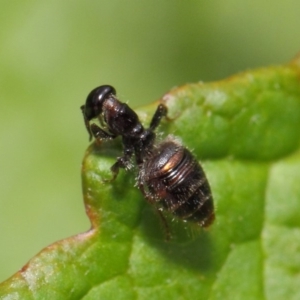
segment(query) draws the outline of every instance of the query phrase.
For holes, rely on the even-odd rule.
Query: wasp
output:
[[[120,168],[130,169],[132,156],[134,156],[138,171],[137,180],[138,187],[148,202],[155,206],[164,223],[166,222],[162,212],[167,211],[180,219],[198,224],[203,227],[209,226],[214,220],[214,208],[212,195],[209,183],[201,166],[191,152],[177,138],[172,135],[167,136],[164,140],[157,142],[155,131],[163,117],[167,117],[167,107],[163,104],[159,104],[153,116],[149,128],[144,128],[135,112],[125,103],[120,102],[116,95],[116,89],[109,85],[102,85],[91,91],[86,100],[85,105],[81,106],[85,125],[90,137],[102,141],[112,140],[120,136],[122,140],[123,150],[123,155],[117,158],[111,169],[113,181],[117,176]],[[90,122],[94,119],[98,119],[100,126]]]

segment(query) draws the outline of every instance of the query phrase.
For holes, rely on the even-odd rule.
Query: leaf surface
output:
[[[89,231],[58,242],[45,248],[17,273],[0,285],[0,299],[212,299],[300,299],[299,285],[300,281],[300,156],[299,148],[300,128],[300,63],[297,59],[288,65],[267,68],[246,72],[220,82],[191,84],[172,90],[161,99],[168,107],[172,121],[163,121],[159,131],[166,135],[170,133],[180,137],[187,146],[201,161],[211,186],[216,209],[216,220],[208,230],[199,230],[192,236],[193,228],[181,222],[170,222],[173,239],[169,242],[165,242],[165,232],[154,209],[147,204],[142,195],[135,186],[135,173],[122,171],[114,182],[104,184],[103,179],[111,178],[110,167],[122,150],[118,141],[98,145],[94,143],[87,149],[82,166],[83,191],[86,210],[92,225]],[[142,122],[147,125],[158,103],[137,110]]]

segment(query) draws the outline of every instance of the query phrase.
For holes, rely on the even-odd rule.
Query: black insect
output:
[[[179,140],[171,135],[161,142],[156,143],[154,131],[159,124],[161,119],[167,115],[167,107],[163,104],[159,104],[153,117],[149,128],[145,129],[141,123],[136,113],[125,103],[120,102],[116,96],[116,91],[112,86],[104,85],[93,89],[88,96],[85,105],[81,106],[86,128],[90,136],[98,140],[111,140],[121,135],[123,146],[123,156],[117,158],[116,162],[111,168],[114,180],[117,176],[120,168],[130,169],[131,159],[134,154],[138,170],[138,186],[147,201],[155,206],[166,226],[165,218],[160,211],[164,209],[183,220],[191,221],[205,227],[209,226],[214,221],[214,207],[210,187],[202,167],[188,149],[183,146]],[[96,117],[104,129],[95,124],[89,122]]]

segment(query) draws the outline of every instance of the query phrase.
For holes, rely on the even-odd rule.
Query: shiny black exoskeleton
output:
[[[136,113],[126,104],[119,101],[116,97],[116,91],[112,86],[104,85],[92,90],[88,96],[85,105],[81,106],[86,127],[91,139],[93,137],[98,140],[109,140],[121,135],[123,146],[123,156],[117,158],[116,162],[111,168],[115,180],[120,168],[129,169],[132,156],[134,155],[138,168],[138,185],[147,201],[156,206],[165,224],[167,223],[160,211],[164,209],[181,219],[194,222],[204,227],[210,226],[214,219],[214,207],[210,187],[202,168],[189,150],[182,145],[178,139],[170,135],[161,142],[155,143],[155,130],[159,124],[162,117],[167,116],[167,109],[165,105],[159,104],[149,126],[146,130],[140,122]],[[91,120],[97,118],[105,130],[94,123],[90,124]]]
[[[209,185],[204,172],[198,162],[188,149],[184,147],[177,139],[172,136],[168,136],[167,138],[156,146],[141,166],[139,170],[139,186],[143,185],[142,189],[147,190],[147,197],[161,204],[161,206],[181,219],[198,223],[202,226],[206,227],[211,224],[214,219],[214,212],[212,196]]]

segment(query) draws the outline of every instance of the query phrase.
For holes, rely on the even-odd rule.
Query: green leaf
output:
[[[201,161],[211,186],[216,209],[216,220],[208,230],[196,230],[189,225],[181,222],[170,222],[173,240],[165,242],[165,232],[153,207],[149,206],[135,186],[135,173],[122,171],[117,179],[110,183],[102,181],[111,177],[110,167],[121,150],[120,142],[93,144],[88,148],[82,164],[83,191],[86,209],[92,225],[91,230],[51,245],[43,250],[16,274],[0,285],[0,299],[299,299],[300,267],[300,159],[299,144],[300,112],[300,64],[299,59],[286,66],[274,67],[246,72],[220,82],[191,84],[172,90],[162,98],[168,107],[173,121],[165,121],[159,129],[165,135],[169,133],[179,136]],[[143,123],[147,124],[157,106],[157,102],[138,111]]]

